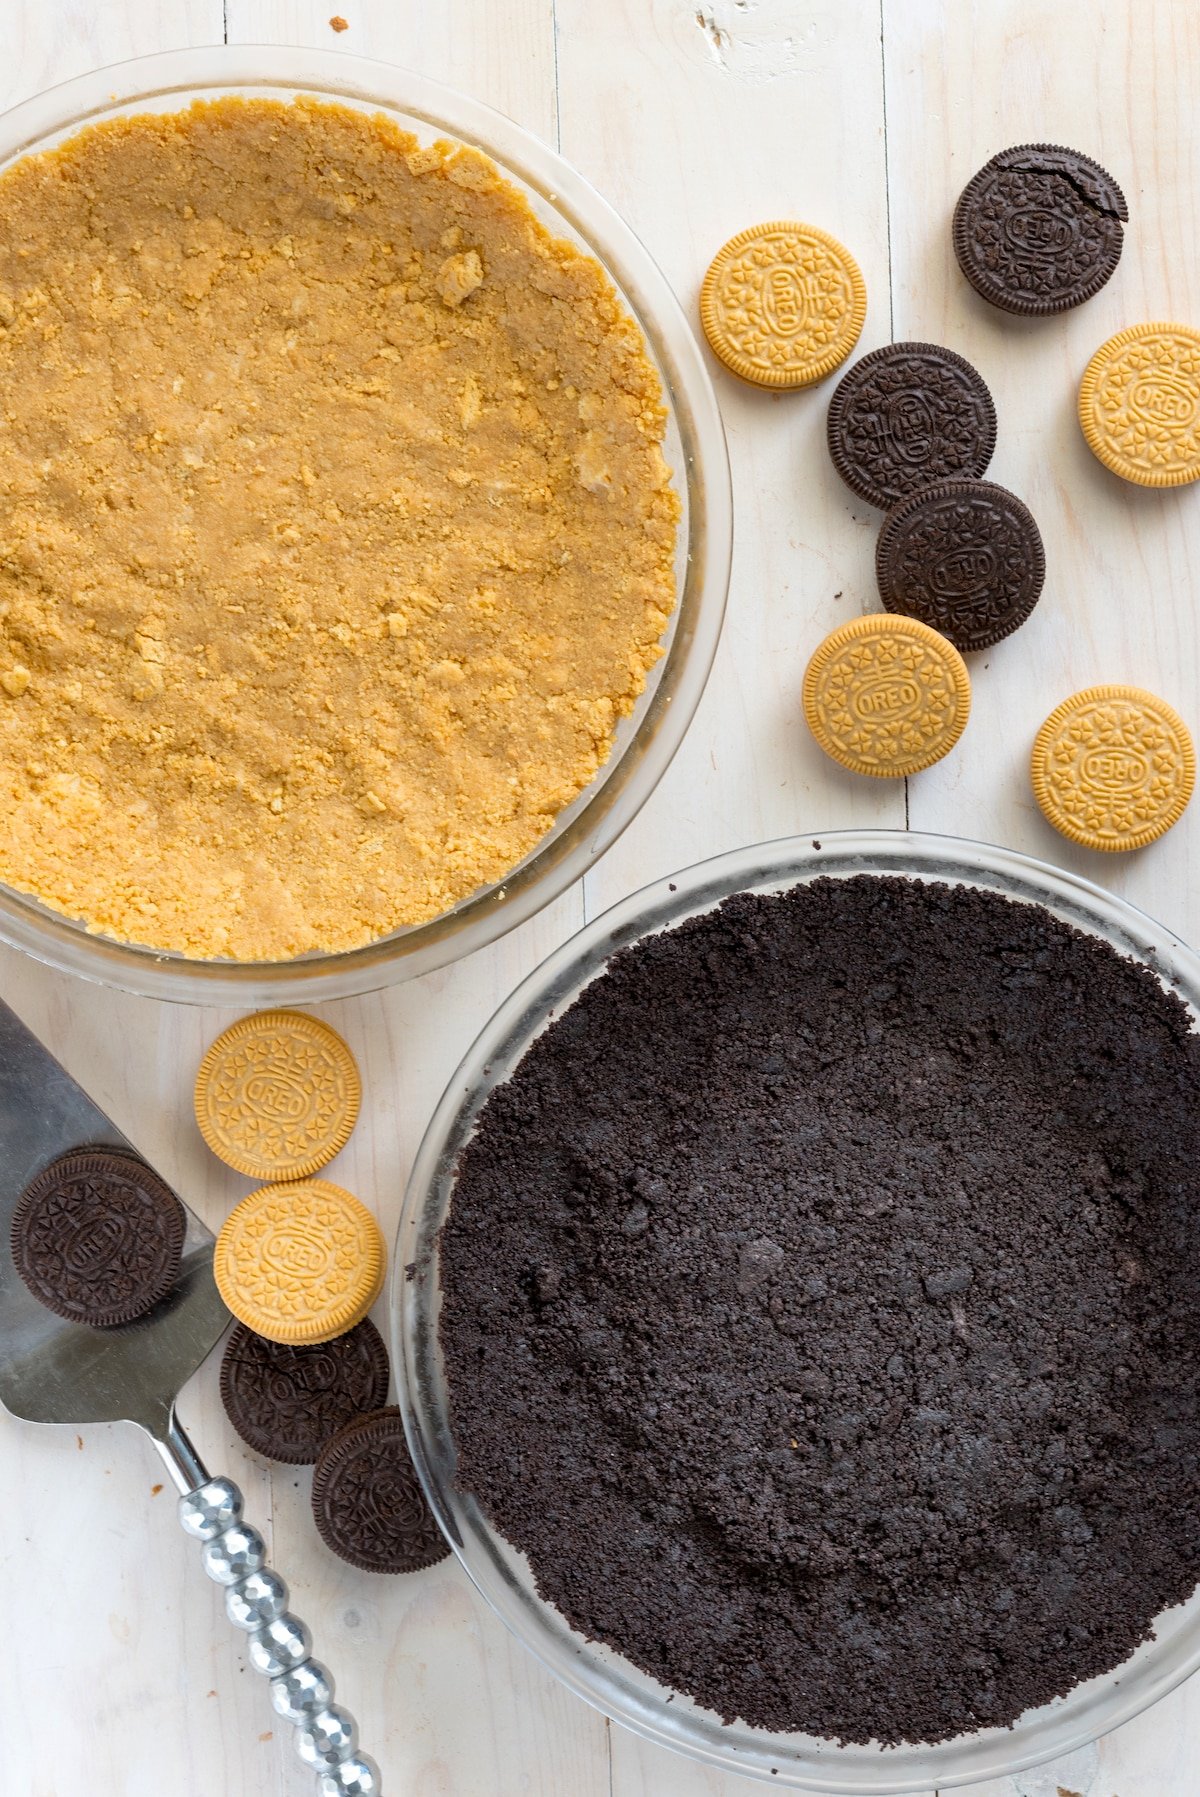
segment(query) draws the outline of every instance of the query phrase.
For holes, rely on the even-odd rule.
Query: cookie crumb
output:
[[[334,32],[340,34],[344,32],[348,29],[348,21],[340,15],[333,15],[329,21],[329,25]]]
[[[447,306],[456,308],[482,285],[484,277],[483,263],[477,250],[470,249],[460,254],[452,255],[443,262],[439,270],[436,284],[439,295]]]
[[[156,1483],[151,1486],[151,1495],[156,1496],[161,1493],[164,1487],[162,1483]]]

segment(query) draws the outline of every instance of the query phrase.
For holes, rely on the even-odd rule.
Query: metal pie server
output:
[[[212,1278],[213,1236],[189,1208],[180,1275],[174,1291],[141,1320],[118,1328],[94,1329],[59,1318],[39,1303],[16,1273],[11,1252],[11,1216],[27,1183],[54,1158],[74,1147],[97,1145],[138,1152],[7,1006],[0,1002],[0,1403],[15,1416],[42,1423],[78,1424],[119,1420],[133,1422],[150,1437],[181,1494],[177,1511],[184,1531],[201,1542],[204,1570],[225,1589],[226,1612],[235,1626],[247,1632],[250,1663],[268,1679],[275,1711],[295,1726],[299,1757],[316,1770],[319,1797],[378,1797],[382,1787],[376,1762],[358,1751],[356,1721],[333,1701],[333,1679],[311,1655],[311,1632],[289,1609],[285,1580],[267,1566],[262,1536],[242,1520],[242,1495],[231,1479],[210,1477],[175,1415],[176,1394],[210,1351],[231,1319]]]

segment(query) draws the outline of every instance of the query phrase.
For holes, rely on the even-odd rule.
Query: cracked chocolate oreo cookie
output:
[[[46,1308],[73,1322],[103,1329],[128,1323],[145,1314],[171,1290],[179,1274],[186,1219],[178,1197],[153,1170],[133,1156],[104,1148],[82,1148],[58,1157],[27,1186],[13,1214],[11,1240],[13,1262],[24,1283]]]
[[[347,1333],[327,1342],[313,1345],[272,1342],[239,1323],[230,1334],[221,1363],[220,1391],[227,1414],[238,1435],[251,1447],[269,1459],[292,1464],[313,1464],[327,1441],[361,1413],[377,1410],[386,1401],[389,1373],[387,1349],[375,1325],[366,1318]]]
[[[1037,316],[1065,311],[1090,299],[1109,280],[1119,261],[1128,209],[1121,188],[1099,164],[1081,153],[1059,146],[1038,144],[1012,147],[993,157],[969,182],[958,200],[951,229],[955,254],[966,280],[991,304],[1017,314]]]
[[[312,1488],[313,1517],[323,1542],[339,1557],[362,1570],[383,1573],[403,1573],[419,1570],[444,1558],[451,1551],[428,1506],[409,1454],[399,1410],[391,1406],[357,1418],[326,1443],[317,1461]]]
[[[853,493],[885,510],[910,494],[939,480],[982,477],[990,461],[996,441],[996,412],[990,391],[979,372],[964,358],[940,345],[905,341],[886,346],[861,358],[838,383],[828,413],[827,440],[832,463]]]
[[[1023,502],[1001,485],[980,481],[947,482],[916,493],[893,508],[884,520],[876,550],[876,575],[886,610],[918,619],[939,632],[964,653],[988,648],[1016,630],[1030,615],[1040,595],[1045,577],[1044,550],[1036,522]]]

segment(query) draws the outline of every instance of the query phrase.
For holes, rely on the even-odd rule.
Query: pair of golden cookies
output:
[[[214,1254],[214,1275],[223,1299],[235,1317],[262,1336],[280,1342],[312,1343],[333,1339],[361,1321],[382,1288],[386,1259],[380,1228],[366,1207],[336,1184],[311,1177],[345,1145],[358,1117],[362,1084],[351,1051],[333,1029],[307,1014],[272,1010],[240,1020],[216,1039],[202,1062],[195,1088],[195,1112],[202,1135],[213,1152],[240,1173],[269,1181],[236,1205],[220,1232]]]
[[[1142,848],[1163,834],[1181,817],[1195,786],[1196,762],[1191,733],[1174,708],[1154,694],[1128,685],[1103,685],[1079,691],[1054,709],[1037,734],[1030,763],[1035,798],[1050,823],[1070,839],[1098,851]],[[829,634],[819,646],[807,667],[803,691],[805,717],[819,745],[844,767],[861,774],[895,777],[915,773],[949,753],[963,732],[970,710],[970,680],[963,658],[947,640],[918,620],[886,613],[858,617]]]

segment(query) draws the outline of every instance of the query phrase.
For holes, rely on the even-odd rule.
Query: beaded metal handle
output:
[[[311,1637],[308,1627],[287,1609],[288,1589],[284,1580],[266,1565],[265,1543],[257,1530],[242,1521],[242,1494],[230,1479],[206,1477],[179,1499],[179,1517],[185,1532],[204,1543],[202,1559],[206,1575],[225,1588],[225,1607],[231,1623],[247,1632],[250,1665],[269,1679],[272,1702],[278,1715],[296,1725],[295,1747],[301,1759],[316,1771],[318,1797],[379,1797],[382,1788],[378,1766],[371,1757],[357,1752],[358,1726],[348,1711],[333,1703],[334,1681],[324,1666],[310,1657]]]

